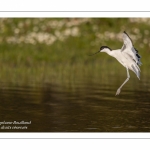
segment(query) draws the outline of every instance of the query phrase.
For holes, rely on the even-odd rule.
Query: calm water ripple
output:
[[[115,94],[117,87],[116,85],[91,83],[73,84],[73,85],[71,84],[61,86],[48,84],[44,85],[24,86],[11,86],[3,85],[0,89],[0,122],[11,122],[15,121],[19,122],[23,121],[32,123],[28,125],[24,124],[14,124],[17,126],[27,126],[27,129],[12,129],[14,125],[10,125],[11,129],[6,129],[8,126],[6,123],[5,125],[1,124],[0,128],[0,132],[150,132],[150,94],[147,89],[141,88],[131,89],[124,88],[119,96],[116,97]],[[2,129],[3,125],[5,129]]]

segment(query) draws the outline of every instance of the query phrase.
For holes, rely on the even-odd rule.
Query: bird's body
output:
[[[124,82],[118,89],[116,93],[116,95],[119,95],[120,91],[124,84],[128,81],[130,77],[129,73],[129,69],[132,70],[137,76],[139,80],[140,78],[140,70],[139,65],[143,64],[140,61],[141,56],[139,55],[137,50],[134,47],[130,38],[126,32],[124,32],[123,35],[123,39],[124,43],[121,49],[113,50],[112,50],[108,47],[107,46],[103,46],[101,47],[99,52],[104,52],[113,57],[117,59],[127,70],[127,78]]]
[[[126,53],[121,51],[121,49],[117,49],[119,50],[115,50],[106,52],[107,53],[111,56],[117,59],[124,67],[129,69],[133,71],[137,76],[140,80],[140,69],[138,65],[136,63],[132,58],[133,57],[131,57]]]

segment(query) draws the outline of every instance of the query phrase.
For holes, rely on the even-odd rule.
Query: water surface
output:
[[[40,84],[28,86],[18,86],[3,84],[0,89],[0,122],[22,122],[20,121],[28,122],[32,122],[29,124],[19,124],[3,125],[6,127],[10,126],[12,129],[2,129],[3,124],[1,127],[0,132],[150,132],[150,103],[149,84],[143,81],[143,87],[130,88],[132,82],[127,84],[122,90],[120,95],[116,97],[115,94],[117,89],[122,82],[118,81],[120,83],[114,84],[114,82],[105,84],[100,83],[96,82],[81,82],[67,83],[63,85],[53,84]],[[14,129],[13,126],[27,127],[27,129]]]

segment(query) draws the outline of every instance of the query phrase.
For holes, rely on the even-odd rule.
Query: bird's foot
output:
[[[116,95],[119,95],[121,91],[121,89],[118,89],[116,93]]]

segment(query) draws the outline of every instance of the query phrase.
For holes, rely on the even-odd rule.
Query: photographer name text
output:
[[[28,126],[27,125],[31,124],[31,121],[4,121],[0,122],[0,129],[28,129]]]

